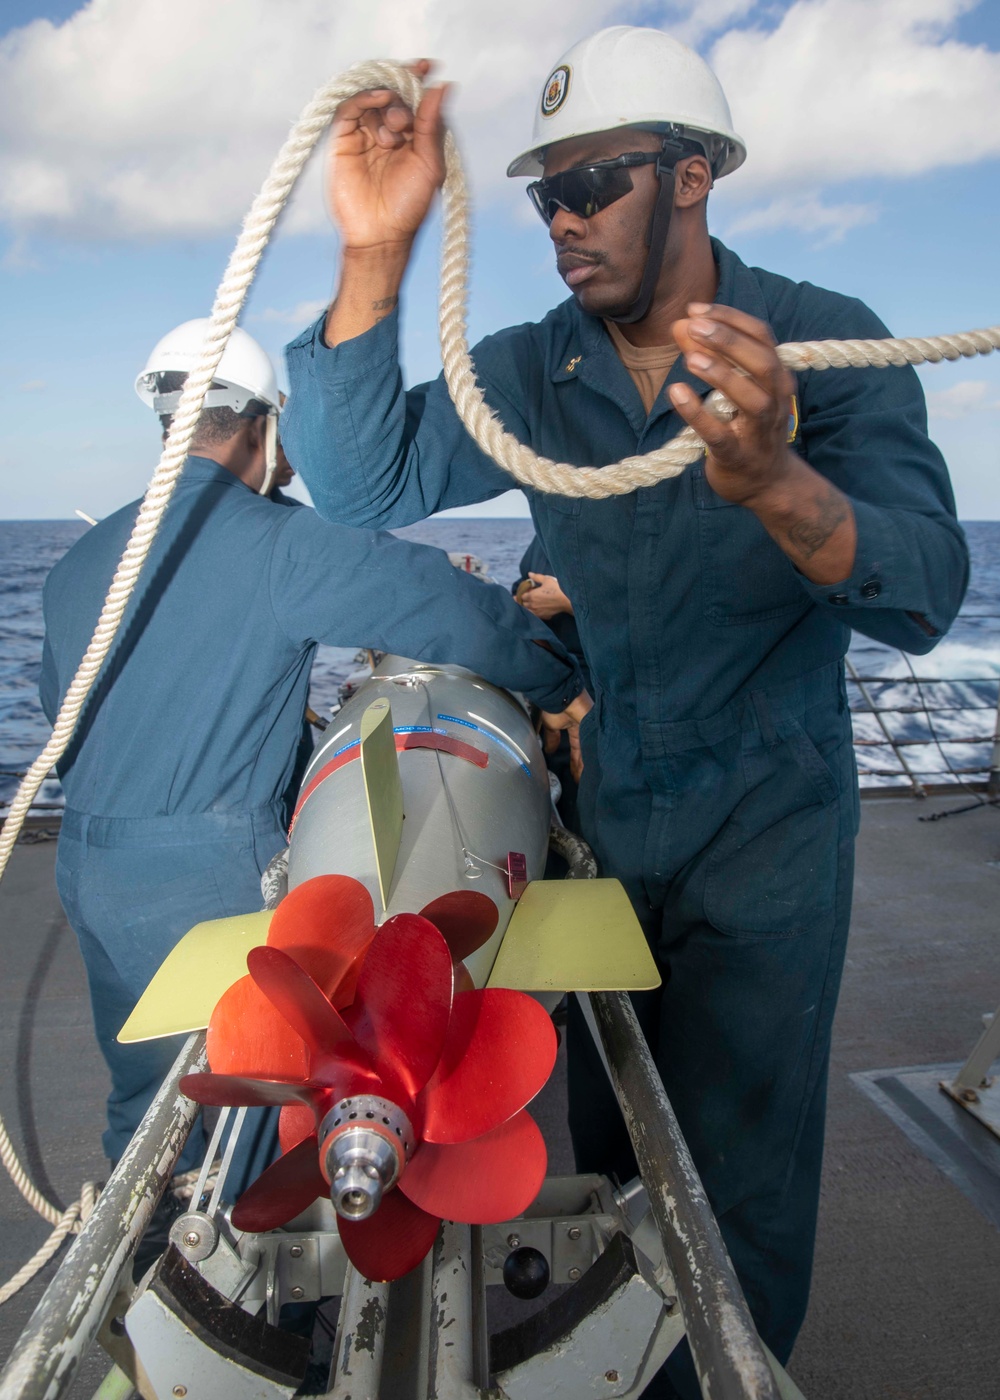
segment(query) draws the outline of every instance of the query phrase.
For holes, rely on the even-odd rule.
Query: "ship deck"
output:
[[[906,1092],[896,1093],[891,1115],[880,1107],[892,1094],[872,1094],[873,1085],[896,1086],[895,1071],[962,1063],[982,1029],[982,1017],[1000,1004],[1000,943],[996,914],[1000,889],[1000,810],[989,806],[933,823],[917,819],[964,804],[961,795],[918,802],[906,797],[864,802],[858,850],[855,914],[834,1038],[827,1145],[814,1286],[809,1315],[789,1369],[807,1397],[829,1400],[994,1400],[1000,1388],[1000,1228],[1000,1178],[989,1171],[996,1140],[943,1097],[927,1093],[908,1118]],[[0,890],[1,1040],[0,1108],[36,1183],[58,1202],[74,1200],[81,1182],[106,1173],[99,1140],[106,1077],[92,1036],[82,964],[54,892],[54,841],[20,845]],[[46,1238],[47,1226],[25,1206],[4,1173],[0,1182],[0,1283],[8,1278]],[[545,1092],[542,1113],[554,1171],[572,1170],[563,1117],[564,1080],[558,1072]],[[0,1354],[4,1359],[56,1266],[52,1264],[0,1312]],[[74,1397],[91,1397],[109,1363],[96,1348],[77,1376]]]

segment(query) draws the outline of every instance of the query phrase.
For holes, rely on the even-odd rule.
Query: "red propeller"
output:
[[[554,1062],[557,1041],[550,1019],[535,1000],[512,990],[459,990],[472,982],[461,960],[491,937],[497,922],[496,905],[476,892],[456,891],[435,901],[420,914],[397,914],[375,930],[371,900],[361,884],[343,876],[323,876],[295,888],[277,908],[267,942],[248,956],[249,975],[221,998],[209,1026],[209,1074],[187,1076],[181,1087],[194,1099],[212,1104],[281,1104],[281,1155],[238,1200],[231,1217],[236,1228],[258,1232],[284,1224],[320,1196],[332,1195],[346,1252],[366,1278],[395,1279],[419,1263],[431,1246],[442,1218],[478,1223],[499,1222],[520,1214],[536,1196],[547,1168],[544,1141],[525,1107],[544,1085]]]

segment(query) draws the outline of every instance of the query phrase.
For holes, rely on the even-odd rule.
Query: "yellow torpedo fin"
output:
[[[642,990],[658,987],[661,980],[640,925],[620,881],[612,879],[531,881],[519,900],[509,924],[487,985],[531,991],[575,991]]]
[[[169,954],[149,984],[117,1038],[123,1043],[147,1040],[206,1028],[219,997],[247,971],[246,960],[249,949],[265,943],[273,911],[264,911],[199,923],[186,934]]]
[[[403,811],[402,787],[389,699],[381,698],[369,705],[362,716],[360,750],[369,819],[373,837],[377,871],[383,908],[387,908],[402,833]]]

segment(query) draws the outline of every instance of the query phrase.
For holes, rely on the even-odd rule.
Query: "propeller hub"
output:
[[[409,1120],[397,1105],[376,1095],[357,1095],[337,1102],[325,1116],[320,1126],[320,1160],[323,1172],[330,1184],[331,1200],[339,1216],[348,1220],[362,1220],[371,1216],[379,1206],[384,1193],[394,1185],[415,1147],[415,1137]]]

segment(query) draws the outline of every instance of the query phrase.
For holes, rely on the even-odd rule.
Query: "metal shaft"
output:
[[[714,1400],[779,1400],[779,1391],[703,1187],[627,994],[622,992],[589,993],[613,1081],[635,1152],[639,1169],[674,1278],[686,1332],[703,1395]]]
[[[334,1365],[328,1400],[378,1400],[381,1389],[390,1285],[367,1280],[350,1264],[347,1269],[334,1348]]]
[[[70,1389],[79,1363],[97,1334],[124,1271],[168,1183],[200,1108],[178,1090],[181,1077],[205,1068],[204,1033],[189,1037],[118,1165],[107,1182],[90,1217],[40,1301],[13,1350],[0,1378],[0,1400],[56,1400]]]

